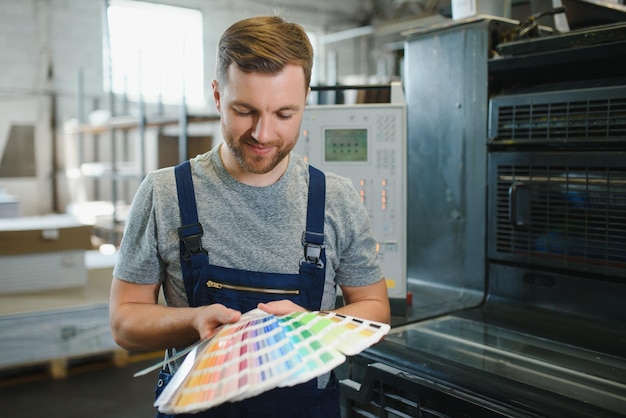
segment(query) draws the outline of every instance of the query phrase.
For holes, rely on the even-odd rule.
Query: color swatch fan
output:
[[[222,403],[243,400],[274,388],[292,386],[324,374],[343,363],[348,356],[357,354],[377,342],[390,331],[389,325],[328,312],[302,312],[279,316],[268,314],[257,308],[243,315],[237,323],[224,325],[216,335],[193,348],[189,353],[170,382],[155,402],[160,412],[168,414],[193,413],[208,409]]]

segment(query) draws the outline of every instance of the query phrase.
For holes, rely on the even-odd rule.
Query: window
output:
[[[204,72],[202,18],[202,13],[198,10],[127,0],[109,0],[107,17],[108,23],[109,57],[105,56],[105,90],[120,94],[125,94],[132,100],[138,100],[141,94],[146,102],[156,102],[161,101],[166,104],[180,104],[184,93],[187,104],[201,106],[204,102]]]

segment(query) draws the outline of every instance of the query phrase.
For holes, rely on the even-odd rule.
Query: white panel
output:
[[[31,292],[75,286],[85,286],[87,279],[87,272],[85,262],[85,250],[80,250],[48,253],[2,256],[0,258],[0,294],[23,292]]]
[[[313,166],[351,179],[367,210],[371,220],[375,237],[379,244],[379,256],[387,282],[390,298],[406,299],[406,133],[406,104],[365,104],[361,105],[332,105],[308,106],[303,117],[300,137],[294,151],[305,157]],[[351,152],[345,150],[351,147]]]

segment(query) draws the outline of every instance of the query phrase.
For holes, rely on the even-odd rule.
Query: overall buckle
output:
[[[304,231],[302,235],[301,242],[304,248],[304,255],[301,260],[300,264],[305,263],[318,265],[316,266],[321,269],[324,268],[324,264],[321,258],[322,252],[324,248],[323,241],[324,243],[324,234],[310,232]],[[311,240],[316,241],[311,243]]]
[[[193,255],[202,253],[207,254],[209,253],[204,249],[202,247],[201,239],[203,235],[203,231],[202,227],[200,223],[195,223],[178,228],[180,238],[183,243],[185,248],[184,259],[189,260]]]

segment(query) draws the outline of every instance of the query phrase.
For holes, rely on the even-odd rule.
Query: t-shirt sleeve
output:
[[[162,266],[157,252],[156,223],[154,199],[154,186],[153,177],[149,174],[140,185],[133,199],[126,223],[123,236],[121,242],[117,260],[113,273],[114,277],[130,282],[140,284],[156,284],[161,281],[162,273]]]

